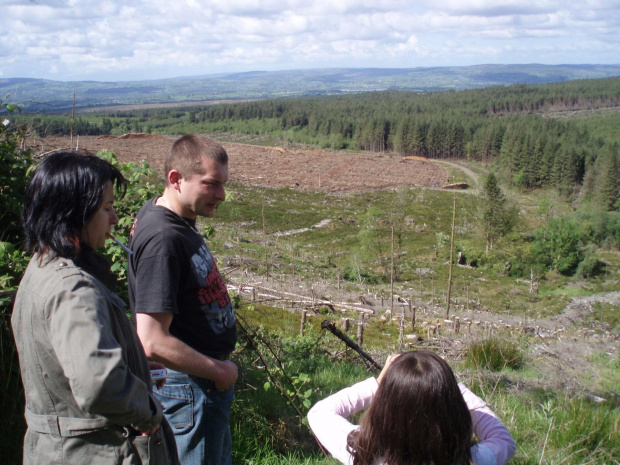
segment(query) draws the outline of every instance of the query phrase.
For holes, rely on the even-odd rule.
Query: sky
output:
[[[233,72],[346,67],[406,68],[487,64],[620,64],[620,0],[251,0],[0,0],[0,78],[23,77],[69,81],[82,80],[115,81],[157,79]]]

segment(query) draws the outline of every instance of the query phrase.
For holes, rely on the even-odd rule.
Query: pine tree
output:
[[[518,212],[508,202],[499,186],[496,176],[491,172],[486,178],[482,195],[484,205],[483,222],[486,239],[486,248],[487,252],[493,247],[494,241],[512,230],[516,222]]]
[[[617,210],[620,205],[620,172],[618,160],[618,145],[611,146],[600,158],[597,168],[599,176],[598,194],[599,202],[602,206],[604,210],[609,211]]]

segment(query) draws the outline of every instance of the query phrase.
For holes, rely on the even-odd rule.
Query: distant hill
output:
[[[109,82],[86,81],[66,82],[39,79],[13,78],[0,79],[0,95],[10,94],[12,100],[29,111],[64,112],[71,109],[74,89],[76,109],[118,105],[125,105],[198,102],[227,99],[236,100],[325,95],[378,90],[408,90],[420,92],[457,90],[516,84],[536,84],[620,76],[620,65],[552,65],[528,64],[524,65],[482,65],[462,67],[407,68],[399,69],[365,68],[319,69],[272,71],[259,71],[186,77],[161,80]]]

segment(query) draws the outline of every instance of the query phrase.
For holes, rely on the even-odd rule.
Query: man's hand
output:
[[[238,375],[238,369],[235,363],[226,359],[225,361],[218,361],[218,374],[217,379],[213,379],[215,386],[218,391],[223,392],[229,389],[237,381]]]
[[[149,369],[152,370],[161,369],[165,369],[166,367],[162,364],[158,362],[153,361],[149,361]],[[158,380],[154,383],[157,389],[161,389],[165,384],[166,382],[166,378]]]
[[[238,375],[237,365],[230,361],[221,361],[202,354],[170,334],[169,330],[173,317],[172,313],[138,313],[136,317],[137,331],[148,359],[163,363],[167,368],[214,381],[217,391],[224,391],[228,389],[236,382]]]

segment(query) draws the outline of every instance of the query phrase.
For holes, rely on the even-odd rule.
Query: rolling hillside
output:
[[[269,72],[258,71],[242,73],[217,74],[161,80],[110,82],[85,81],[69,82],[20,78],[10,78],[0,79],[0,95],[11,94],[11,100],[31,111],[62,112],[71,108],[74,90],[76,108],[81,108],[152,103],[169,103],[194,102],[226,99],[235,100],[300,96],[327,95],[378,90],[411,90],[421,92],[464,89],[515,84],[535,84],[620,76],[620,65],[554,65],[529,64],[525,65],[481,65],[465,67],[406,68],[400,69],[358,68],[291,70]]]

